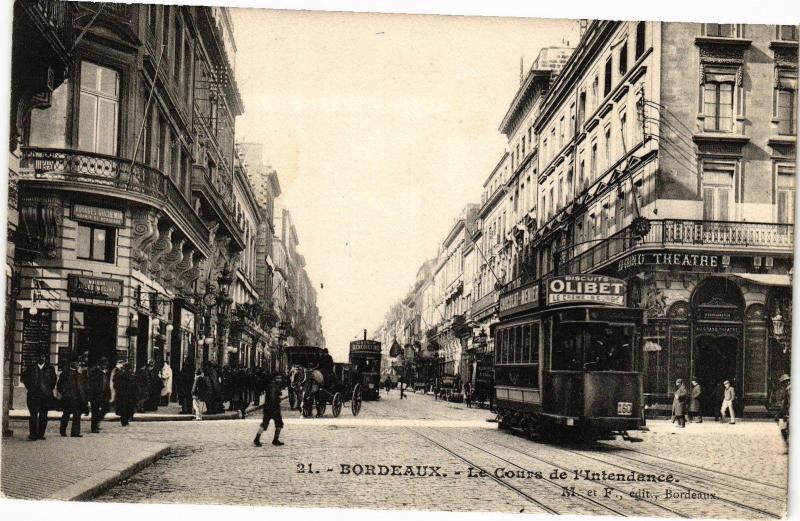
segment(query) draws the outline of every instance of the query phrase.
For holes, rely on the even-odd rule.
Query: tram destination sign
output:
[[[359,341],[355,341],[350,343],[350,353],[381,353],[381,343],[376,341],[368,341],[361,340]]]
[[[552,277],[546,281],[546,305],[589,303],[595,303],[622,306],[626,306],[627,286],[625,280],[599,275],[566,275]]]

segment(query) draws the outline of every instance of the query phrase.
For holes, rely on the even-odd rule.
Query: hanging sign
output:
[[[581,303],[593,303],[625,306],[627,293],[626,282],[620,279],[598,275],[565,275],[552,277],[546,281],[546,304],[551,305]]]

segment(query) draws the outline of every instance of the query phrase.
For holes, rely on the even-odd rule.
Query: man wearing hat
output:
[[[22,379],[27,391],[26,399],[29,412],[29,433],[28,440],[33,441],[40,439],[44,440],[47,421],[47,415],[53,401],[53,393],[56,383],[56,371],[48,362],[47,354],[43,352],[39,355],[36,363],[28,365],[23,374]]]
[[[90,370],[88,374],[88,382],[89,398],[91,406],[91,433],[98,433],[100,429],[99,425],[102,420],[108,411],[111,397],[110,374],[108,367],[108,361],[106,357],[101,357],[97,365]]]
[[[697,381],[696,377],[692,377],[691,382],[692,386],[690,391],[691,399],[689,411],[689,421],[693,422],[696,415],[698,418],[696,423],[702,423],[701,401],[702,389],[700,385]]]
[[[676,381],[676,390],[674,394],[672,409],[673,409],[673,416],[678,422],[678,426],[685,429],[686,421],[685,417],[686,411],[686,403],[688,398],[688,394],[681,378]]]
[[[62,397],[62,404],[63,412],[60,424],[60,432],[61,436],[67,436],[67,427],[72,419],[71,437],[82,437],[81,433],[80,418],[82,414],[88,412],[85,376],[80,371],[80,359],[77,357],[71,357],[69,367],[60,374],[58,379],[57,388]]]
[[[779,385],[783,385],[784,392],[780,409],[774,419],[779,422],[781,433],[788,452],[789,434],[789,421],[790,399],[790,376],[784,373],[779,379]]]
[[[730,415],[730,424],[735,424],[735,420],[736,420],[733,406],[733,402],[736,398],[735,391],[728,379],[723,382],[724,388],[724,395],[722,405],[720,410],[723,423],[725,419],[726,409]]]

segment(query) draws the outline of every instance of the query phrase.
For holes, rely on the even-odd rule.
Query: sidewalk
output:
[[[21,433],[27,433],[27,423],[14,422],[15,437],[3,438],[0,468],[0,490],[4,496],[16,499],[80,500],[91,498],[132,475],[170,451],[170,445],[126,438],[123,444],[121,438],[114,435],[112,431],[124,429],[119,426],[105,426],[109,433],[93,434],[84,431],[84,438],[60,437],[57,424],[49,423],[45,440],[30,442]]]
[[[161,406],[155,411],[135,414],[133,421],[190,421],[194,418],[193,414],[181,414],[179,404],[171,402],[166,406]],[[13,409],[8,412],[11,420],[26,420],[30,417],[26,402],[26,389],[22,387],[14,387]],[[204,420],[228,420],[241,418],[239,411],[227,411],[223,413],[202,415]],[[111,410],[105,417],[103,421],[119,422],[119,417]],[[262,394],[260,407],[251,405],[246,409],[246,416],[262,408],[264,400]],[[49,411],[48,416],[50,420],[58,419],[62,416],[60,411]],[[89,416],[82,416],[83,420],[88,421]]]

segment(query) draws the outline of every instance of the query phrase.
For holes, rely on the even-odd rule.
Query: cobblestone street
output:
[[[284,446],[255,448],[251,443],[259,419],[206,422],[167,422],[137,423],[126,429],[109,425],[104,435],[119,439],[120,444],[136,439],[173,444],[173,452],[95,500],[117,502],[186,503],[398,509],[427,507],[433,510],[471,510],[512,512],[745,518],[780,517],[786,506],[787,459],[776,427],[771,423],[747,422],[732,426],[708,422],[679,430],[664,421],[650,421],[650,431],[640,434],[641,442],[605,441],[589,446],[559,446],[535,442],[498,430],[485,409],[468,409],[462,404],[435,401],[429,396],[410,394],[408,400],[399,400],[399,393],[395,392],[377,402],[365,402],[361,414],[354,419],[346,409],[340,418],[302,419],[297,412],[285,411]],[[662,482],[621,481],[634,472]],[[265,441],[271,440],[271,430],[265,434]],[[583,474],[605,472],[607,476]]]

